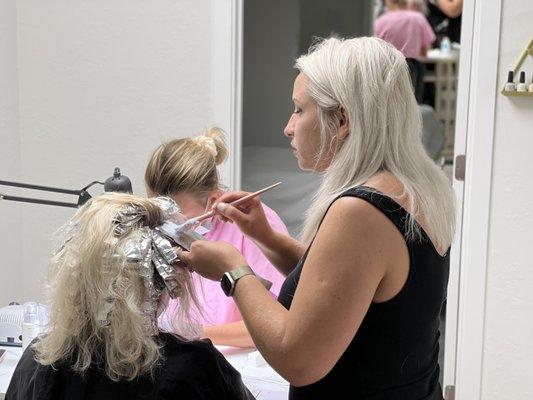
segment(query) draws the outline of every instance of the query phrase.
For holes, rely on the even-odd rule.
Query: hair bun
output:
[[[215,159],[216,164],[219,165],[226,160],[228,154],[228,150],[225,141],[224,142],[225,132],[221,128],[217,127],[211,127],[204,132],[203,135],[199,136],[194,139],[196,143],[202,146],[208,150],[212,154]]]
[[[217,158],[218,151],[214,141],[211,137],[203,136],[199,136],[194,139],[194,140],[197,144],[203,147],[211,153],[213,157]]]

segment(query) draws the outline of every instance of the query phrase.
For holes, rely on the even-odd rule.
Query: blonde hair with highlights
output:
[[[104,366],[107,376],[114,381],[132,380],[141,375],[152,375],[161,358],[160,344],[154,334],[153,328],[147,325],[146,304],[153,301],[154,321],[158,321],[156,311],[163,303],[163,298],[153,300],[139,273],[139,262],[127,260],[122,250],[125,243],[137,237],[140,227],[147,226],[152,228],[162,223],[162,212],[156,201],[126,194],[108,193],[89,200],[59,232],[60,248],[52,258],[49,277],[50,321],[47,332],[34,345],[38,362],[44,365],[71,363],[73,370],[83,375],[94,363]],[[177,267],[179,278],[183,288],[175,314],[176,330],[185,339],[196,338],[200,332],[200,327],[195,321],[193,309],[200,307],[189,270]],[[123,236],[116,236],[114,221],[119,211],[129,205],[136,207],[142,214],[142,220]],[[106,307],[111,299],[113,304],[107,314]],[[102,315],[106,316],[107,324],[102,324]],[[161,296],[167,296],[165,289]]]
[[[349,133],[324,173],[323,181],[306,216],[302,240],[308,243],[312,240],[327,209],[334,199],[349,188],[361,185],[380,171],[388,171],[402,183],[410,211],[410,218],[406,222],[409,240],[421,239],[421,230],[415,219],[422,216],[427,224],[428,234],[438,248],[448,249],[452,241],[455,221],[454,198],[449,181],[441,169],[430,159],[422,145],[421,114],[414,96],[407,64],[403,55],[391,45],[378,38],[363,37],[351,39],[328,38],[311,47],[309,53],[298,58],[295,67],[308,78],[308,93],[316,103],[322,144],[319,158],[325,154],[326,145],[335,139],[339,108],[345,110],[349,123]]]
[[[177,193],[188,192],[200,195],[204,195],[219,187],[219,175],[216,167],[224,162],[228,154],[227,146],[224,141],[224,133],[222,129],[214,127],[205,131],[202,135],[192,138],[175,139],[162,144],[154,150],[145,172],[145,181],[147,188],[155,194],[169,196]]]

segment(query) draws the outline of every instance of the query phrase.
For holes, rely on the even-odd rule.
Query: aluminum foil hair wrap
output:
[[[133,227],[138,226],[141,221],[144,217],[143,211],[136,206],[131,204],[126,206],[118,212],[115,218],[114,222],[116,223],[114,232],[116,236],[121,236],[129,232]]]
[[[170,238],[157,228],[142,226],[146,211],[134,205],[128,205],[118,212],[114,221],[116,225],[114,230],[115,236],[119,237],[128,234],[133,228],[137,229],[136,233],[125,242],[121,247],[124,256],[128,262],[139,264],[139,274],[145,286],[149,292],[149,297],[143,306],[149,328],[157,332],[157,326],[155,314],[160,295],[166,289],[172,299],[180,296],[182,289],[179,272],[172,266],[180,261],[177,253],[174,249],[176,240]],[[186,220],[180,212],[179,206],[171,199],[167,197],[159,197],[155,199],[162,211],[161,225],[169,223],[178,225]],[[182,232],[183,237],[189,241],[200,240],[205,240],[202,236],[192,231]],[[104,307],[101,321],[104,325],[107,321],[107,317],[112,308],[108,300]]]
[[[157,272],[164,282],[171,298],[177,298],[181,293],[181,285],[179,281],[179,277],[172,265],[180,261],[170,241],[162,236],[161,232],[153,230],[152,233],[152,241],[153,251],[151,260]]]
[[[183,221],[186,219],[182,216],[180,207],[176,204],[174,200],[168,197],[161,196],[154,199],[156,201],[163,212],[163,220]]]
[[[180,261],[172,243],[165,235],[158,230],[145,226],[139,229],[140,235],[127,241],[124,245],[123,249],[126,259],[132,262],[139,262],[139,273],[148,288],[158,296],[163,289],[154,284],[153,274],[157,273],[164,283],[171,298],[179,297],[181,288],[178,275],[172,265]],[[129,205],[119,211],[116,218],[115,235],[120,236],[128,232],[134,227],[139,225],[144,217],[143,213],[137,206]],[[185,219],[180,212],[178,205],[171,199],[167,197],[159,197],[155,199],[162,211],[162,222],[170,221],[178,223]]]

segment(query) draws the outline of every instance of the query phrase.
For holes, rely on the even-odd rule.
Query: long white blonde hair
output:
[[[146,303],[151,301],[154,311],[153,319],[157,319],[156,310],[162,300],[152,298],[150,289],[143,282],[140,275],[139,261],[128,260],[123,251],[124,244],[137,235],[142,226],[153,227],[162,223],[162,212],[156,201],[126,194],[110,193],[90,199],[59,232],[60,247],[52,259],[49,280],[50,321],[48,331],[34,345],[38,362],[44,365],[67,363],[77,372],[82,374],[90,368],[92,363],[104,365],[107,376],[114,381],[134,379],[141,375],[152,375],[161,358],[160,345],[152,328],[146,325]],[[175,307],[175,329],[186,339],[197,337],[200,327],[195,323],[194,308],[200,308],[189,271],[184,268],[178,268],[180,281],[183,289],[179,298],[179,307]],[[143,214],[142,220],[126,234],[116,238],[115,226],[116,214],[126,206],[134,206]],[[106,324],[102,325],[102,313],[111,298],[114,305],[106,316]]]
[[[423,216],[430,237],[438,248],[449,248],[454,232],[454,198],[449,181],[441,169],[432,161],[423,148],[421,137],[422,128],[420,112],[414,96],[408,69],[404,56],[391,45],[378,38],[363,37],[351,39],[328,38],[312,46],[308,54],[297,58],[295,67],[308,78],[308,92],[317,105],[322,147],[320,158],[336,133],[336,114],[343,108],[349,121],[349,133],[323,175],[323,181],[307,213],[302,236],[303,242],[310,243],[328,207],[334,199],[347,189],[360,185],[380,171],[390,171],[403,185],[404,193],[407,197],[411,217],[407,222],[409,240],[420,238],[420,227],[416,221],[416,217]]]

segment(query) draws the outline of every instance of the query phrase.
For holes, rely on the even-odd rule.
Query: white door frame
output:
[[[485,302],[492,167],[496,96],[498,92],[498,63],[502,0],[474,0],[464,2],[462,48],[457,109],[457,123],[455,155],[466,154],[466,168],[464,185],[454,179],[454,186],[457,198],[462,199],[462,208],[459,212],[459,233],[454,250],[455,268],[459,267],[457,280],[458,286],[456,329],[451,329],[451,334],[445,344],[451,352],[455,347],[455,365],[445,359],[445,385],[455,381],[455,400],[480,400],[482,392],[482,371],[484,336]],[[449,368],[455,367],[454,374]],[[451,327],[455,321],[450,321]],[[447,354],[450,358],[454,355]]]
[[[479,400],[481,396],[485,296],[493,145],[495,100],[500,30],[501,0],[471,0],[464,2],[462,26],[462,45],[459,74],[456,124],[455,155],[466,154],[466,170],[464,183],[454,179],[454,189],[458,206],[457,219],[458,230],[451,254],[445,345],[444,386],[455,386],[455,400]],[[229,132],[230,157],[224,171],[231,188],[239,188],[241,179],[242,107],[243,0],[211,0],[213,16],[212,47],[212,59],[213,109],[215,121]]]
[[[228,145],[230,150],[228,159],[221,169],[222,181],[232,189],[236,190],[240,189],[241,181],[242,135],[242,63],[243,41],[243,0],[211,0],[211,19],[212,23],[211,40],[211,77],[213,124],[223,128],[227,134]]]

